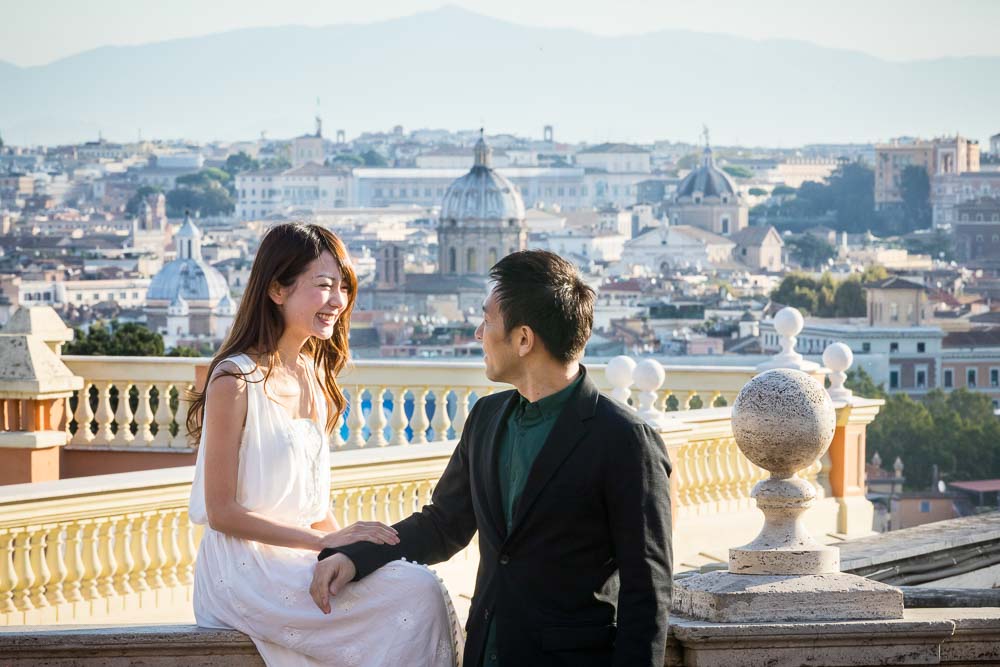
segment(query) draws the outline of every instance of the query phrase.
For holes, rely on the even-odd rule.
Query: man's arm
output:
[[[625,442],[608,457],[609,466],[605,481],[607,503],[614,551],[619,570],[620,586],[617,613],[618,626],[613,663],[614,667],[661,667],[664,663],[668,619],[672,588],[672,558],[669,478],[670,466],[663,442],[648,425],[635,425]]]
[[[387,563],[401,558],[426,564],[432,564],[444,561],[468,545],[477,529],[471,494],[468,442],[479,403],[477,402],[470,413],[459,442],[442,476],[435,487],[430,504],[423,507],[421,511],[394,525],[399,537],[399,543],[395,545],[379,545],[361,542],[321,551],[318,559],[322,560],[336,553],[342,553],[352,561],[356,570],[354,580],[360,579]]]

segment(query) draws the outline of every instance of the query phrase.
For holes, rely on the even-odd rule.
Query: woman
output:
[[[360,541],[398,543],[394,529],[381,523],[361,522],[340,529],[330,509],[330,471],[328,438],[347,402],[335,379],[347,360],[349,320],[358,284],[344,245],[333,233],[319,226],[291,223],[274,226],[261,241],[231,333],[211,363],[205,393],[195,394],[187,424],[191,436],[200,441],[189,514],[195,523],[206,524],[195,567],[194,610],[198,626],[238,629],[251,637],[268,666],[329,665],[453,667],[462,636],[447,593],[434,573],[421,566],[400,561],[340,592],[328,616],[315,607],[308,591],[319,550]]]

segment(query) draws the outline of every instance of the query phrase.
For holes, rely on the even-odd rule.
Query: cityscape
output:
[[[495,262],[522,249],[548,250],[571,262],[596,294],[593,329],[583,359],[610,392],[655,420],[671,417],[690,431],[671,452],[679,487],[674,532],[690,530],[691,546],[675,552],[677,564],[693,573],[724,561],[729,531],[751,539],[761,525],[750,495],[758,468],[741,467],[730,413],[739,390],[759,371],[784,361],[823,380],[839,413],[831,454],[800,473],[821,492],[810,526],[828,542],[844,540],[841,559],[862,576],[897,564],[889,550],[866,566],[871,540],[957,521],[989,521],[989,528],[966,529],[997,546],[1000,482],[1000,114],[986,133],[956,103],[938,124],[951,130],[916,134],[905,117],[888,133],[831,136],[819,122],[808,140],[792,145],[724,126],[726,116],[707,112],[684,130],[611,134],[598,127],[585,139],[577,121],[530,103],[532,129],[503,119],[503,105],[462,121],[414,126],[376,122],[348,130],[328,91],[317,89],[279,124],[237,137],[221,125],[217,137],[126,136],[117,120],[75,141],[38,139],[47,129],[0,110],[0,340],[2,419],[0,481],[0,616],[6,625],[121,622],[136,612],[151,623],[187,621],[198,530],[186,518],[186,500],[197,449],[185,440],[186,391],[203,384],[208,363],[230,334],[262,237],[275,225],[292,221],[322,225],[345,242],[360,285],[350,324],[350,364],[342,380],[350,401],[332,443],[335,511],[362,519],[364,503],[387,503],[384,516],[399,519],[401,506],[426,501],[476,399],[498,389],[482,375],[482,345],[476,337]],[[47,524],[32,517],[47,490],[70,502],[99,474],[110,499],[71,527],[44,508]],[[440,570],[455,595],[466,595],[475,556],[464,550]],[[392,477],[375,453],[404,448],[391,459],[404,468],[421,446],[438,466]],[[78,538],[81,551],[65,564],[30,533],[36,524],[49,545]],[[979,578],[942,587],[996,590],[996,559],[978,569]],[[163,496],[136,515],[128,507],[154,486]],[[128,532],[112,539],[87,522],[99,518]],[[125,602],[80,612],[80,601],[108,600],[118,594]],[[648,362],[660,371],[654,387],[636,370]],[[91,131],[70,120],[53,137]],[[135,537],[156,534],[150,555]],[[797,117],[795,137],[807,136],[808,123]],[[406,486],[413,499],[384,500]],[[629,363],[623,384],[614,374]]]

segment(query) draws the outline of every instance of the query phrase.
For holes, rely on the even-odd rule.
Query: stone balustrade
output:
[[[187,418],[187,401],[177,400],[197,384],[199,369],[204,372],[211,360],[204,358],[62,356],[62,360],[73,373],[83,379],[83,388],[68,400],[67,413],[71,415],[69,450],[95,449],[158,452],[191,451],[184,429],[179,428]],[[456,438],[477,398],[509,387],[486,380],[482,362],[379,361],[365,360],[352,363],[341,374],[340,381],[350,403],[331,444],[337,450],[426,443]],[[661,412],[730,404],[744,384],[756,373],[752,367],[670,365],[666,365],[666,383],[656,391],[653,407]],[[605,363],[587,367],[600,388],[609,392],[616,388],[605,375]],[[619,381],[618,389],[625,391],[637,405],[639,390],[629,377]],[[447,405],[447,410],[438,410],[437,405]],[[128,401],[119,400],[119,396],[130,396]],[[79,400],[85,394],[90,400]]]
[[[187,513],[193,467],[184,467],[6,486],[0,499],[0,625],[57,624],[125,620],[189,606],[194,562],[203,528],[190,523]],[[338,453],[331,467],[331,498],[335,514],[342,525],[360,520],[397,521],[426,503],[453,450],[454,441],[413,448],[369,450]]]

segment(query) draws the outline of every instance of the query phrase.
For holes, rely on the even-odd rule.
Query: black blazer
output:
[[[430,505],[395,525],[401,541],[397,546],[361,542],[321,552],[320,559],[339,551],[352,559],[360,579],[390,561],[402,558],[428,564],[443,562],[466,546],[479,530],[480,562],[467,628],[465,666],[480,667],[490,620],[494,619],[502,667],[543,665],[663,667],[672,582],[671,527],[667,455],[660,437],[632,411],[600,393],[583,368],[584,377],[559,418],[531,470],[507,533],[498,482],[497,451],[503,423],[516,402],[515,390],[479,398],[470,413],[456,449],[434,491]]]

